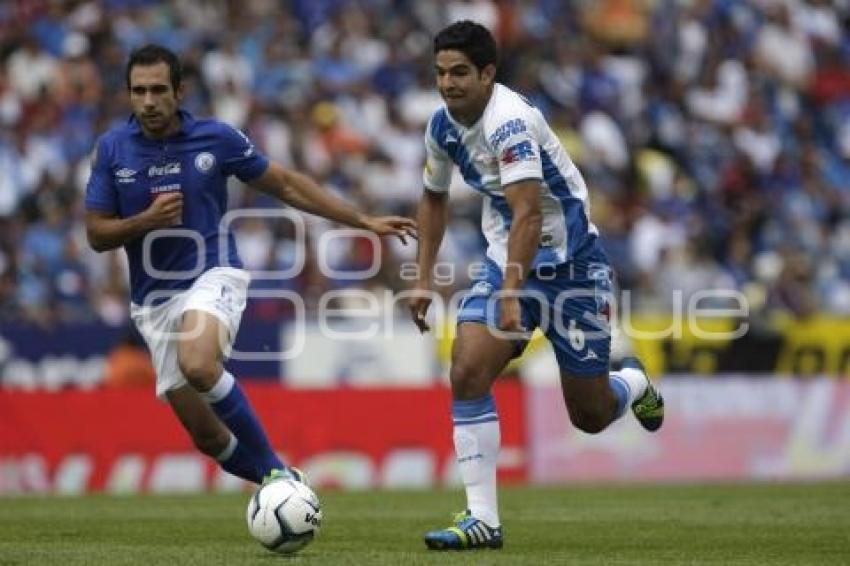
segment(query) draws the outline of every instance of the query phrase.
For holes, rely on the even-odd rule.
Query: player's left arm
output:
[[[362,212],[349,203],[337,197],[317,183],[309,176],[294,170],[286,168],[275,162],[269,162],[269,167],[258,177],[250,181],[250,185],[290,205],[306,212],[314,214],[354,227],[372,231],[379,235],[396,235],[406,244],[406,236],[415,237],[416,223],[412,219],[396,216],[371,216]]]
[[[537,252],[541,237],[542,223],[542,214],[540,206],[540,181],[536,179],[530,179],[511,184],[503,189],[512,213],[512,223],[509,233],[507,266],[502,289],[517,290],[521,289]]]
[[[512,223],[509,233],[507,262],[502,290],[514,293],[522,289],[539,246],[542,227],[542,213],[540,207],[540,179],[529,179],[514,183],[504,188],[504,192],[512,213]],[[504,296],[502,302],[500,329],[511,331],[522,331],[519,301],[518,296]]]
[[[540,240],[543,220],[540,202],[541,184],[543,177],[541,155],[534,128],[535,116],[524,105],[499,114],[485,123],[485,134],[490,147],[498,161],[499,173],[505,197],[511,210],[512,221],[508,239],[507,260],[502,288],[506,292],[501,301],[500,328],[509,331],[521,331],[520,302],[517,293],[522,289],[538,249]]]
[[[352,227],[370,230],[380,235],[395,235],[406,243],[406,236],[415,237],[416,222],[408,218],[393,216],[376,217],[364,213],[345,201],[336,197],[305,174],[286,168],[258,153],[250,139],[242,132],[222,123],[220,130],[220,149],[223,160],[222,171],[225,176],[234,175],[245,183],[303,211],[318,215]]]

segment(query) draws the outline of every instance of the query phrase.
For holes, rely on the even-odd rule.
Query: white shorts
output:
[[[188,382],[180,369],[178,361],[178,335],[183,314],[190,310],[198,310],[214,315],[228,330],[223,355],[228,356],[235,339],[246,303],[247,291],[251,279],[249,273],[241,269],[218,267],[209,270],[200,276],[189,289],[178,293],[165,302],[155,306],[141,306],[131,303],[130,310],[131,317],[148,346],[157,377],[156,395],[161,398],[169,391],[183,386]]]

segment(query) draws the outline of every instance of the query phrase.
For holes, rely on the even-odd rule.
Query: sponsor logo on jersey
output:
[[[502,153],[500,159],[503,164],[506,165],[522,161],[536,160],[537,156],[530,140],[525,140],[505,149]]]
[[[181,190],[181,185],[178,183],[171,184],[163,185],[152,187],[150,190],[151,194],[158,196],[159,195],[167,193],[176,192]]]
[[[496,148],[511,136],[527,131],[527,127],[524,121],[520,118],[515,118],[499,126],[490,137],[489,141],[491,146]]]
[[[173,162],[160,166],[151,166],[148,170],[148,176],[150,177],[170,175],[177,174],[181,174],[181,166],[180,162]]]
[[[215,156],[208,152],[202,152],[197,155],[194,161],[194,164],[197,170],[202,173],[207,173],[214,167],[215,163]]]
[[[118,183],[130,183],[135,182],[135,176],[137,171],[127,168],[122,168],[115,172],[116,177]]]

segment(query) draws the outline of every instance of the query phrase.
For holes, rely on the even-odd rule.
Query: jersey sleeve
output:
[[[258,152],[249,138],[242,132],[226,124],[222,124],[222,153],[221,157],[222,171],[225,176],[234,175],[242,181],[247,182],[263,174],[268,167],[269,162],[267,158]]]
[[[443,149],[438,144],[431,134],[431,124],[429,123],[425,137],[425,147],[426,159],[423,174],[423,183],[426,189],[436,192],[443,193],[448,192],[451,181],[451,177],[453,162]]]
[[[536,139],[531,112],[522,109],[511,112],[503,112],[489,124],[485,125],[485,136],[498,161],[499,173],[502,186],[528,179],[543,180],[543,174],[540,150],[540,145]]]
[[[102,137],[97,143],[91,166],[91,172],[86,187],[85,206],[87,210],[94,210],[106,212],[118,212],[116,189],[110,166],[110,159],[109,144]]]

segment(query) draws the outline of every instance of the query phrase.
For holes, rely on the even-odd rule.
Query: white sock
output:
[[[498,511],[496,470],[497,460],[500,444],[500,429],[498,420],[473,424],[455,424],[453,436],[460,474],[465,486],[468,508],[473,516],[483,521],[492,528],[500,526]]]
[[[227,447],[220,453],[215,457],[218,462],[223,462],[229,459],[233,454],[236,449],[238,442],[235,436],[231,433],[229,433],[229,441]]]
[[[199,393],[209,403],[215,403],[225,398],[230,392],[235,384],[235,380],[234,376],[225,370],[220,377],[214,386],[208,391]]]
[[[618,377],[625,382],[628,387],[629,393],[626,405],[627,409],[637,399],[645,394],[648,383],[648,377],[642,372],[635,368],[624,368],[616,372],[610,373],[611,377]]]

